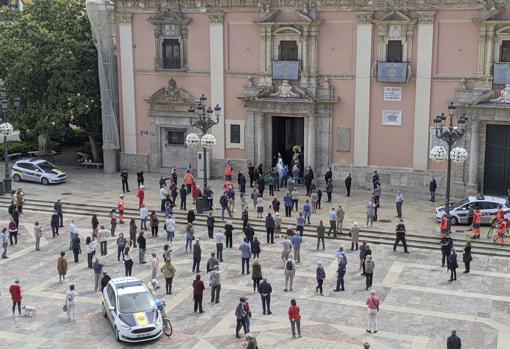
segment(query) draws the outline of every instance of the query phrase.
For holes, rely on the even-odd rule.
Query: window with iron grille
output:
[[[298,46],[296,41],[280,41],[280,45],[279,47],[280,51],[279,54],[279,58],[280,60],[284,60],[297,61],[298,59]]]
[[[185,141],[185,130],[179,129],[172,129],[167,131],[167,144],[172,145],[184,145]]]
[[[178,39],[163,39],[163,69],[181,69],[181,50],[180,43]]]

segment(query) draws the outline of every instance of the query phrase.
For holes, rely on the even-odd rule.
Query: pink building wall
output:
[[[210,96],[209,16],[204,13],[185,13],[186,17],[191,19],[188,28],[188,51],[187,60],[190,74],[165,72],[154,72],[155,45],[154,40],[154,26],[147,20],[151,14],[139,13],[133,15],[133,47],[135,74],[135,98],[137,133],[149,127],[147,106],[144,100],[160,88],[166,86],[172,76],[179,86],[198,96],[202,94]],[[335,88],[335,95],[341,98],[341,102],[334,106],[332,125],[332,163],[351,164],[353,159],[355,80],[347,76],[355,73],[356,31],[357,19],[353,12],[321,12],[318,42],[318,71],[320,75],[331,75],[330,84]],[[479,34],[478,25],[471,20],[481,15],[479,11],[438,11],[435,18],[432,69],[430,127],[434,116],[447,111],[447,102],[454,98],[456,89],[460,87],[459,79],[475,77],[477,67]],[[370,91],[369,141],[369,165],[412,168],[414,124],[415,86],[414,79],[404,84],[391,84],[379,83],[372,79]],[[238,99],[243,91],[247,76],[258,73],[260,69],[260,41],[259,27],[255,23],[262,14],[253,12],[226,12],[224,20],[224,57],[225,71],[224,112],[226,120],[243,120],[246,116],[243,102]],[[337,127],[351,128],[351,152],[337,152]],[[382,110],[402,110],[402,126],[382,126]],[[402,86],[402,102],[384,102],[383,97],[384,86]],[[415,28],[411,61],[411,73],[416,74],[418,28],[418,23]],[[149,152],[149,137],[139,136],[137,141],[138,153]],[[245,158],[245,150],[226,149],[226,158]],[[375,63],[377,46],[374,27],[372,63]],[[440,169],[444,166],[428,161],[429,169]],[[282,13],[282,18],[294,19],[293,14]],[[510,18],[508,10],[501,18]],[[123,84],[120,73],[119,84]],[[118,89],[122,101],[122,90]],[[123,121],[120,117],[121,133]],[[122,102],[119,109],[122,116]]]

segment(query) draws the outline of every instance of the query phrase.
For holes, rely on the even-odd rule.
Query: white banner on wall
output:
[[[401,101],[402,93],[401,87],[385,87],[384,90],[384,101]]]
[[[402,124],[402,111],[394,110],[383,110],[382,113],[382,125],[387,126],[401,126]]]

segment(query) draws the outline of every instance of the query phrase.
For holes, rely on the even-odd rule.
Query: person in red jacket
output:
[[[119,222],[120,224],[124,224],[124,214],[125,206],[124,195],[121,194],[119,199],[117,207],[119,212]]]
[[[12,306],[12,313],[13,317],[14,317],[16,305],[17,305],[19,315],[21,315],[21,302],[22,298],[21,291],[21,287],[19,284],[20,281],[17,278],[11,286],[10,285],[9,291],[11,295],[13,305]]]
[[[193,288],[194,310],[195,313],[199,308],[199,313],[204,313],[202,306],[202,302],[203,294],[205,287],[200,275],[201,274],[197,274],[195,279],[192,284]]]
[[[226,163],[224,171],[225,179],[227,181],[231,181],[232,179],[233,170],[232,165],[230,160],[229,159]]]
[[[301,336],[300,323],[301,316],[300,315],[300,308],[297,304],[295,299],[291,299],[291,305],[288,310],[288,314],[291,325],[292,335],[292,336],[296,338],[295,327],[297,327],[298,338],[302,337]]]
[[[140,185],[140,187],[137,193],[138,200],[139,204],[139,209],[141,208],[144,203],[144,195],[145,197],[144,186],[142,185]]]
[[[473,216],[473,234],[472,239],[480,239],[480,227],[481,219],[482,215],[479,209],[479,207],[476,207]]]
[[[446,214],[443,214],[443,215],[440,222],[441,238],[445,238],[449,233],[449,225],[450,223]]]

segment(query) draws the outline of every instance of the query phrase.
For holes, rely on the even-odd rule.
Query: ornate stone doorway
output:
[[[304,117],[292,117],[272,116],[272,151],[273,161],[272,165],[275,166],[277,159],[277,154],[280,153],[285,165],[290,165],[292,161],[293,149],[294,146],[298,145],[302,150],[301,154],[303,159],[306,154],[303,154],[304,148],[304,139],[305,135],[304,124]]]

